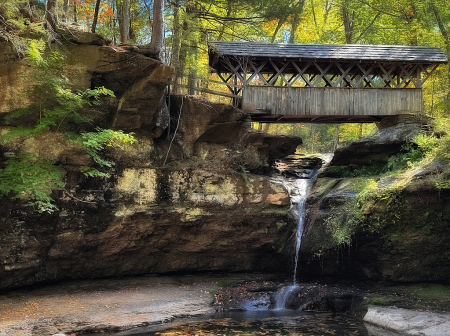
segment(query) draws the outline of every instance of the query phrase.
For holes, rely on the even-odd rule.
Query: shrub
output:
[[[26,58],[34,71],[27,77],[32,84],[31,88],[25,92],[32,103],[25,108],[15,111],[7,117],[11,119],[29,115],[35,122],[33,126],[12,128],[0,138],[6,142],[18,137],[26,138],[51,132],[63,132],[69,141],[82,147],[92,159],[97,167],[81,167],[81,172],[90,177],[106,177],[110,175],[98,169],[111,167],[113,163],[101,157],[101,151],[108,146],[120,146],[120,143],[134,143],[135,139],[132,134],[126,134],[121,131],[97,128],[95,132],[89,132],[78,134],[69,132],[68,122],[79,123],[92,121],[89,117],[80,113],[81,109],[88,105],[101,105],[101,96],[113,96],[113,92],[103,87],[81,91],[73,92],[70,87],[71,83],[63,74],[61,70],[65,56],[54,52],[47,57],[43,58],[44,42],[32,41],[26,53]],[[0,196],[8,196],[29,201],[29,205],[37,206],[39,212],[51,212],[57,209],[52,203],[51,192],[60,188],[64,185],[62,181],[64,174],[55,164],[36,155],[28,155],[22,154],[6,161],[6,167],[0,170]]]

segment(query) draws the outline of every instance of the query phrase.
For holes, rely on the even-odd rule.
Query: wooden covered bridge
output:
[[[432,74],[440,64],[447,63],[447,58],[439,48],[427,47],[375,45],[328,45],[282,44],[231,42],[215,42],[210,44],[209,57],[210,66],[228,88],[234,98],[234,103],[251,114],[253,121],[286,123],[297,122],[337,123],[342,122],[376,122],[385,116],[406,113],[423,113],[422,85]]]

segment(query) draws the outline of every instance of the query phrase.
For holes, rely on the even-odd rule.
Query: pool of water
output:
[[[221,314],[211,319],[189,323],[169,329],[150,332],[140,335],[153,336],[226,336],[230,335],[249,336],[271,335],[320,336],[368,336],[370,335],[364,324],[361,320],[348,315],[342,314],[337,315],[325,313],[310,313],[281,310],[276,311],[230,312]]]

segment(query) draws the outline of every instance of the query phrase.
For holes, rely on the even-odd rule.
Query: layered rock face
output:
[[[2,201],[0,234],[1,250],[0,284],[1,288],[30,284],[37,281],[87,277],[98,277],[148,273],[215,271],[284,271],[284,257],[276,251],[287,233],[286,213],[289,206],[288,196],[283,188],[272,184],[262,177],[250,176],[246,182],[241,174],[228,171],[174,170],[129,167],[120,172],[116,183],[100,183],[86,180],[77,174],[69,174],[69,182],[57,201],[60,211],[52,215],[38,215],[16,203]]]
[[[114,91],[117,96],[99,108],[89,108],[83,111],[92,117],[94,125],[79,127],[109,126],[126,131],[135,131],[137,145],[124,145],[124,149],[109,148],[102,154],[115,164],[108,179],[89,178],[80,173],[79,167],[91,164],[90,159],[81,149],[67,141],[62,135],[55,133],[0,144],[0,167],[10,157],[23,152],[38,153],[42,158],[54,161],[65,173],[65,187],[52,195],[60,211],[50,214],[39,214],[23,202],[2,198],[0,210],[0,288],[11,288],[38,282],[74,278],[117,276],[134,274],[221,271],[233,272],[264,271],[286,271],[288,264],[282,250],[293,229],[287,218],[290,205],[289,196],[284,188],[270,181],[268,177],[250,173],[266,171],[273,160],[293,153],[302,140],[295,137],[277,137],[252,131],[246,115],[241,111],[223,104],[214,104],[191,97],[171,96],[169,110],[164,97],[173,69],[137,53],[101,45],[94,38],[95,43],[70,46],[67,70],[79,79],[80,87],[94,87],[102,85]],[[2,98],[1,111],[6,113],[26,103],[9,99]],[[8,86],[18,73],[11,72],[0,80]],[[2,120],[3,127],[13,127],[19,122]],[[12,69],[27,67],[14,59]]]
[[[307,202],[308,214],[308,222],[305,236],[302,241],[302,261],[299,265],[304,271],[312,274],[335,275],[347,277],[368,278],[376,280],[415,282],[424,281],[435,281],[448,283],[450,272],[450,249],[448,243],[450,236],[450,190],[436,188],[436,180],[448,180],[449,176],[448,162],[435,162],[400,175],[347,177],[346,171],[335,171],[331,174],[324,172],[315,185]],[[395,142],[398,146],[410,142],[411,136],[405,136],[404,130],[409,129],[407,134],[420,132],[421,125],[399,124],[382,130],[370,138],[341,151],[335,162],[346,163],[341,153],[348,153],[362,144],[374,143],[376,150],[354,158],[369,167],[370,162],[382,162],[387,156],[387,151],[378,151],[383,145],[389,149]]]

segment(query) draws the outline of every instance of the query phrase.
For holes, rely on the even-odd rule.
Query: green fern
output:
[[[97,164],[101,167],[112,167],[112,162],[104,159],[100,156],[100,152],[106,148],[104,147],[117,147],[122,148],[122,143],[128,143],[132,144],[136,141],[132,133],[130,134],[126,134],[121,131],[114,131],[109,129],[105,129],[97,128],[97,132],[82,133],[79,137],[73,140],[73,142],[80,144],[86,152],[93,160]],[[89,176],[93,176],[91,172],[85,171],[84,174]],[[96,173],[98,177],[102,175]]]
[[[25,92],[28,99],[33,102],[28,107],[20,109],[9,115],[8,119],[30,116],[34,118],[36,125],[29,127],[18,127],[12,128],[0,138],[6,142],[18,137],[28,138],[37,135],[44,134],[50,131],[61,132],[68,128],[68,122],[82,123],[89,122],[90,118],[79,112],[84,106],[101,105],[101,96],[114,96],[113,92],[103,87],[74,92],[70,88],[71,82],[61,73],[64,57],[58,53],[52,53],[47,57],[42,57],[45,46],[44,42],[32,41],[26,53],[26,58],[34,71],[26,78],[35,85]],[[42,159],[35,155],[23,154],[16,158],[12,158],[7,161],[5,168],[0,170],[0,196],[8,196],[14,199],[27,200],[30,205],[36,206],[39,212],[51,212],[57,209],[52,203],[51,192],[62,187],[63,172],[51,162]],[[112,167],[113,163],[103,158],[101,154],[104,149],[109,146],[121,147],[123,143],[134,143],[135,139],[132,134],[126,134],[121,131],[116,131],[97,128],[97,131],[78,134],[65,133],[71,142],[80,145],[92,159],[97,167],[104,168]],[[94,167],[83,167],[79,170],[88,177],[109,177],[108,173],[101,171]]]
[[[50,195],[53,190],[61,189],[64,184],[62,180],[64,173],[51,162],[42,160],[38,156],[31,154],[22,154],[17,157],[11,158],[6,162],[6,167],[0,170],[0,195],[5,196],[7,195],[14,199],[28,200],[30,205],[37,206],[39,212],[51,212],[57,208],[52,203],[52,199]]]

